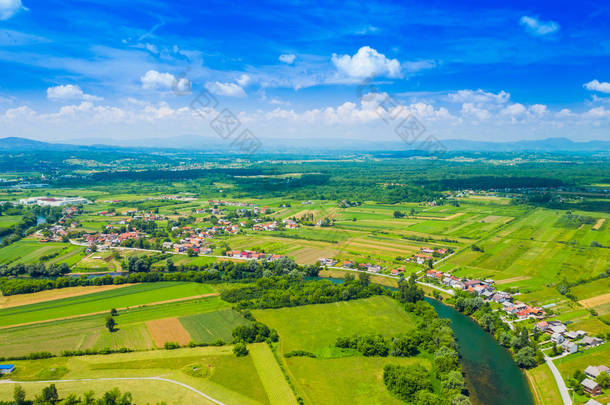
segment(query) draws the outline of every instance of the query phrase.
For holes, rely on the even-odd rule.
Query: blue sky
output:
[[[563,135],[576,140],[610,139],[610,6],[597,2],[509,2],[457,1],[347,2],[269,1],[246,2],[130,1],[0,0],[0,121],[4,136],[23,136],[45,140],[91,142],[103,139],[139,139],[190,134],[216,136],[202,116],[193,112],[189,105],[202,90],[214,94],[219,103],[217,110],[227,108],[261,138],[345,138],[394,140],[396,136],[382,114],[394,114],[383,100],[392,100],[396,114],[416,116],[437,138],[463,138],[483,140],[537,139]],[[375,84],[373,93],[360,98],[357,88],[366,79]]]

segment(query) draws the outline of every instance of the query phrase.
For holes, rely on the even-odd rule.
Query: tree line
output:
[[[167,260],[164,265],[152,266],[158,262],[149,255],[135,259],[129,259],[127,268],[133,270],[123,276],[115,276],[105,275],[101,277],[89,278],[84,275],[78,277],[74,276],[65,276],[67,266],[62,264],[45,267],[44,264],[28,265],[17,265],[10,268],[0,267],[0,290],[4,296],[31,293],[45,290],[78,286],[94,286],[116,284],[171,281],[206,282],[219,282],[252,281],[275,276],[290,275],[294,278],[317,277],[320,267],[316,265],[308,265],[302,266],[289,259],[284,259],[271,262],[263,261],[233,262],[227,261],[198,265],[185,265],[175,266],[171,260]],[[29,274],[30,278],[15,277]]]
[[[123,393],[117,388],[108,391],[97,399],[93,391],[87,391],[81,396],[74,394],[69,394],[62,398],[59,393],[55,383],[43,388],[39,394],[35,395],[34,400],[28,400],[26,392],[20,385],[16,385],[13,392],[13,401],[0,401],[0,405],[131,405],[135,403],[130,392]],[[165,402],[157,402],[157,405],[165,405]]]

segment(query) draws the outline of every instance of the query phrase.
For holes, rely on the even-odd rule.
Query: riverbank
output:
[[[435,309],[440,317],[450,320],[455,334],[466,380],[470,392],[473,405],[534,405],[534,401],[531,388],[522,370],[515,364],[511,355],[504,347],[500,346],[493,336],[486,332],[472,319],[452,308],[432,298],[433,292],[438,290],[427,289],[428,301]],[[344,278],[346,271],[326,270],[319,273],[321,277]],[[375,276],[371,276],[371,282],[377,282]],[[398,286],[397,282],[389,287],[395,288]],[[387,281],[380,285],[389,286]]]

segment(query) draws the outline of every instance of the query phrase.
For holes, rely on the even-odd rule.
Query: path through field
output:
[[[80,379],[53,380],[39,381],[22,381],[4,380],[0,380],[0,384],[20,384],[36,383],[38,384],[43,383],[45,384],[73,382],[102,381],[107,381],[134,380],[138,381],[153,380],[166,382],[171,384],[178,385],[191,391],[211,402],[218,405],[227,405],[188,385],[177,381],[160,377],[127,377],[123,378],[102,378]]]

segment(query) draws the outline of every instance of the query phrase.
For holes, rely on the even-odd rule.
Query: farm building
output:
[[[7,364],[3,365],[0,365],[0,374],[8,374],[12,373],[15,369],[15,366],[11,364]]]
[[[592,380],[588,378],[585,378],[581,383],[582,386],[585,392],[589,393],[591,395],[600,395],[601,393],[601,388],[599,384]]]

